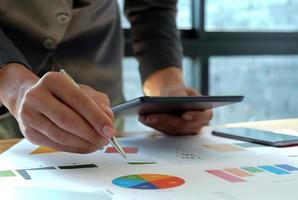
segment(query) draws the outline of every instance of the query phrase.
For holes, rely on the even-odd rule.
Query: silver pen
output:
[[[120,154],[123,158],[127,159],[126,153],[125,152],[118,141],[114,135],[113,137],[109,139],[110,142],[114,147]],[[60,69],[60,73],[64,75],[70,80],[78,87],[79,87],[72,77],[63,69]]]

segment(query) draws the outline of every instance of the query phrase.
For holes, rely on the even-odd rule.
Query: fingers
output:
[[[171,135],[190,135],[199,133],[200,129],[204,126],[208,125],[209,122],[212,118],[213,114],[212,110],[207,110],[203,111],[189,111],[185,112],[180,115],[162,114],[153,114],[140,116],[139,120],[144,124],[150,127]],[[199,96],[200,94],[199,92],[191,88],[188,88],[183,85],[175,84],[171,86],[173,87],[166,86],[163,91],[166,91],[160,96]]]
[[[29,140],[37,144],[51,147],[63,151],[85,153],[94,151],[108,144],[108,139],[115,135],[115,130],[113,126],[113,114],[108,107],[109,103],[108,97],[104,94],[88,88],[89,93],[81,90],[78,86],[62,75],[58,73],[49,73],[43,77],[34,85],[27,89],[22,96],[18,108],[18,112],[16,116],[23,134]]]
[[[62,103],[50,94],[46,92],[39,91],[37,97],[37,93],[34,97],[27,97],[26,105],[29,104],[28,109],[24,110],[24,113],[29,112],[32,110],[40,114],[38,115],[41,116],[41,114],[51,121],[57,126],[62,129],[66,131],[84,139],[92,144],[97,145],[101,137],[101,135],[96,132],[89,123],[88,123],[77,113]],[[38,123],[38,119],[34,119],[30,116],[26,117],[26,114],[24,114],[23,119],[27,120],[28,124],[32,124],[36,129],[38,125],[34,125]]]
[[[109,99],[106,94],[99,92],[90,87],[86,85],[82,85],[82,83],[80,86],[81,90],[95,102],[101,109],[105,111],[107,115],[111,118],[114,118],[114,115],[111,109],[110,108],[110,103]]]
[[[69,146],[60,144],[53,141],[43,134],[37,130],[33,128],[27,128],[26,133],[26,137],[28,140],[34,144],[40,145],[43,146],[47,146],[51,148],[55,149],[59,151],[63,151],[75,153],[81,153],[85,154],[86,153],[90,153],[96,151],[98,148],[95,146],[90,146],[89,148],[77,147]]]
[[[207,123],[212,119],[213,115],[213,114],[212,110],[207,110],[205,111],[189,111],[185,112],[182,114],[182,118],[186,121],[195,121],[205,123],[209,124]]]
[[[28,122],[29,125],[36,130],[39,130],[39,132],[47,137],[54,142],[59,144],[62,145],[71,146],[86,149],[96,149],[101,148],[108,143],[108,139],[103,137],[99,138],[99,141],[95,143],[87,141],[79,135],[79,136],[76,135],[66,131],[67,130],[62,129],[52,122],[47,118],[44,115],[40,114],[32,113],[29,121]]]
[[[199,92],[191,88],[185,88],[186,92],[188,96],[198,96],[201,94]]]
[[[106,94],[99,92],[88,86],[83,84],[80,84],[79,86],[82,91],[88,96],[94,100],[100,100],[100,102],[95,101],[95,103],[98,103],[107,105],[108,107],[110,106],[110,102],[109,99]]]
[[[75,125],[81,125],[76,129],[71,130],[73,132],[67,131],[67,125],[62,128],[56,125],[53,121],[48,118],[43,114],[31,108],[30,110],[26,108],[23,108],[22,112],[20,113],[23,126],[25,123],[26,127],[22,126],[22,132],[26,137],[26,131],[28,127],[31,128],[31,127],[37,130],[42,134],[46,136],[54,142],[62,145],[66,145],[76,147],[87,149],[96,147],[100,148],[103,146],[108,144],[108,138],[102,137],[89,126],[85,121],[78,119],[75,123],[68,118],[64,118],[70,121],[64,124],[69,124],[75,129]],[[88,127],[84,127],[84,122]],[[81,134],[83,130],[83,133],[90,133],[88,134]],[[35,108],[39,107],[37,104]],[[82,125],[79,124],[83,123]],[[94,134],[89,134],[92,133]],[[90,136],[88,137],[85,136]]]
[[[139,120],[144,124],[150,127],[171,135],[191,135],[199,133],[200,129],[204,126],[208,124],[208,121],[204,120],[185,120],[180,116],[173,115],[167,114],[150,114],[152,115],[144,116],[140,116]]]
[[[112,119],[92,100],[81,91],[80,88],[76,87],[72,82],[62,75],[58,73],[49,73],[44,76],[44,78],[39,82],[49,89],[52,94],[60,99],[63,103],[68,105],[71,109],[75,111],[83,117],[96,131],[102,135],[110,138],[115,135],[115,132]],[[64,88],[60,88],[63,84]],[[55,84],[52,83],[55,82]]]

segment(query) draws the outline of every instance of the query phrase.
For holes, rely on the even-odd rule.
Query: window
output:
[[[298,81],[297,77],[298,71],[298,56],[216,56],[210,58],[210,94],[212,95],[241,94],[245,96],[244,102],[230,106],[220,108],[215,110],[215,116],[213,122],[216,124],[221,123],[262,120],[297,117],[298,115],[298,108],[297,104],[298,94]]]
[[[183,62],[184,68],[184,77],[188,85],[198,89],[205,95],[242,95],[246,97],[244,102],[214,110],[215,114],[212,124],[220,124],[236,122],[298,117],[298,108],[295,104],[298,94],[298,19],[298,1],[286,0],[178,0],[178,10],[177,23],[181,33],[185,58]],[[132,74],[137,72],[137,62],[131,58],[132,53],[129,41],[130,35],[126,33],[126,55],[124,76],[129,77],[124,86],[127,92],[126,96],[128,100],[142,94],[134,91],[140,91],[141,86],[134,83],[138,78]],[[135,124],[131,124],[129,130],[135,130]]]
[[[217,0],[206,0],[206,31],[238,31],[242,32],[249,31],[298,31],[298,14],[297,10],[298,6],[298,1],[286,0]]]
[[[178,11],[177,16],[177,24],[180,29],[191,29],[192,27],[191,7],[191,0],[179,0],[178,3],[177,7]]]

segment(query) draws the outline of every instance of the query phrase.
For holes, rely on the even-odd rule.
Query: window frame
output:
[[[192,28],[187,30],[183,29],[180,30],[181,34],[182,43],[184,51],[184,56],[192,58],[197,66],[195,67],[200,67],[199,74],[194,74],[196,80],[200,80],[200,92],[205,95],[209,95],[209,58],[212,56],[226,56],[249,55],[294,55],[298,54],[298,32],[213,32],[205,31],[205,6],[206,0],[191,0],[191,5]],[[125,36],[125,56],[129,57],[133,56],[131,45],[131,37],[129,28],[124,30]]]

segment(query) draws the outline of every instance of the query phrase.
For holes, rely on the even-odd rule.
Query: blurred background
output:
[[[297,103],[298,93],[298,1],[292,0],[178,0],[178,8],[177,23],[180,30],[184,49],[184,56],[183,65],[184,75],[187,85],[195,88],[205,95],[242,95],[246,97],[243,103],[216,109],[214,118],[210,124],[219,124],[248,121],[290,118],[298,117],[298,107]],[[123,62],[124,80],[124,92],[127,100],[143,95],[138,70],[138,63],[133,57],[130,44],[130,24],[122,13],[122,25],[125,30],[126,43],[125,48],[125,58]],[[134,131],[147,129],[139,123],[135,117],[126,119],[125,131]],[[123,0],[118,0],[120,7],[123,8]]]

